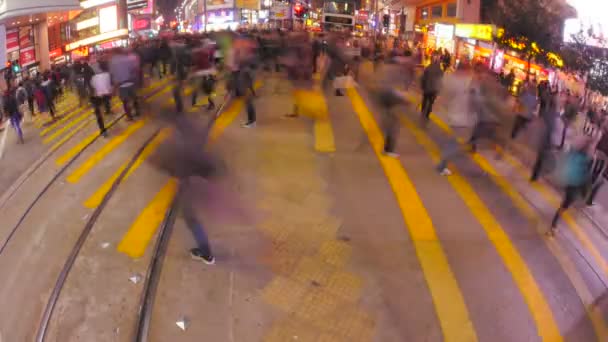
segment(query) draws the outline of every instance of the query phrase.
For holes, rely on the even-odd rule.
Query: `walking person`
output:
[[[15,90],[11,89],[10,84],[8,88],[5,92],[3,99],[3,109],[5,114],[9,117],[11,125],[13,126],[17,133],[18,137],[18,142],[23,145],[24,141],[23,134],[21,127],[22,116],[20,112]]]
[[[433,105],[436,99],[440,89],[443,76],[443,71],[439,59],[438,55],[433,55],[431,64],[425,68],[421,80],[421,86],[423,94],[421,109],[422,116],[425,122],[428,121],[433,108]]]
[[[589,179],[590,173],[591,159],[589,155],[590,141],[589,137],[582,137],[581,141],[577,142],[573,149],[567,153],[564,164],[557,172],[564,188],[564,196],[560,206],[555,213],[552,220],[550,229],[548,233],[551,237],[554,235],[557,228],[557,224],[560,216],[565,211],[571,206],[578,197],[584,194],[585,185]]]
[[[197,101],[197,95],[199,90],[208,97],[208,110],[212,110],[216,107],[212,97],[215,86],[216,79],[215,78],[217,73],[214,64],[214,54],[215,50],[213,45],[207,39],[203,44],[194,48],[192,52],[193,76],[192,75],[193,85],[191,104],[194,107]]]
[[[53,119],[57,118],[56,117],[56,112],[55,107],[53,101],[53,96],[54,91],[53,84],[50,77],[50,74],[47,73],[44,78],[44,80],[41,84],[41,85],[45,99],[46,105]]]
[[[27,96],[28,98],[27,92],[23,84],[23,82],[19,82],[18,86],[16,90],[16,97],[19,108],[20,113],[24,114],[27,110]],[[30,120],[33,121],[33,117],[34,116],[30,115]]]
[[[28,76],[27,75],[24,82],[24,86],[27,92],[27,101],[30,114],[33,118],[35,116],[34,105],[35,97],[34,92],[35,94],[35,82]]]
[[[102,104],[105,108],[105,114],[111,114],[111,108],[110,103],[112,92],[112,87],[110,74],[108,71],[107,63],[104,61],[99,61],[99,72],[94,75],[91,80],[91,85],[93,92],[91,100],[99,129],[102,136],[107,137],[107,132],[101,110]]]
[[[134,118],[131,107],[132,102],[136,117],[140,112],[136,89],[139,72],[139,61],[136,55],[127,51],[126,49],[118,49],[111,59],[109,65],[109,70],[114,86],[118,89],[118,93],[123,105],[123,108],[128,121],[132,121]]]
[[[535,181],[540,177],[543,166],[547,160],[551,156],[552,140],[552,136],[554,132],[556,121],[558,118],[559,95],[555,93],[548,97],[548,101],[544,109],[539,113],[544,124],[539,135],[539,140],[537,150],[537,154],[530,179],[531,183]]]
[[[204,147],[208,130],[201,127],[194,121],[189,119],[184,114],[178,113],[169,117],[175,127],[174,134],[160,146],[156,154],[149,159],[156,167],[166,172],[171,176],[178,179],[179,185],[176,199],[184,217],[187,227],[191,232],[196,243],[196,247],[190,250],[190,254],[193,259],[202,261],[208,265],[215,264],[215,258],[212,251],[207,233],[202,222],[197,216],[195,203],[197,194],[202,192],[194,190],[200,182],[196,182],[197,178],[204,180],[207,185],[216,180],[221,174],[220,163],[207,152],[206,153]]]

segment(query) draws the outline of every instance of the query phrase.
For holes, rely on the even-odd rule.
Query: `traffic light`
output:
[[[294,6],[294,15],[299,18],[302,18],[306,16],[307,10],[301,3],[296,3]]]
[[[389,27],[390,20],[390,16],[386,14],[384,15],[383,16],[383,26],[387,28]]]
[[[21,68],[18,61],[16,60],[12,62],[12,69],[14,73],[19,73],[21,69]]]

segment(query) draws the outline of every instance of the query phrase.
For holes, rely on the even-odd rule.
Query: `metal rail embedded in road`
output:
[[[160,227],[160,231],[153,252],[152,260],[147,270],[139,308],[136,330],[135,342],[147,342],[149,333],[153,307],[162,269],[163,262],[173,229],[179,204],[178,198],[174,198],[171,205],[167,211]],[[214,114],[209,120],[206,133],[205,140],[209,137],[209,133],[220,116],[225,106],[231,98],[230,92],[224,96],[224,100]]]
[[[65,164],[53,177],[37,195],[26,209],[17,222],[12,228],[6,238],[0,246],[0,255],[2,254],[16,232],[32,209],[42,197],[55,182],[74,162],[86,150],[98,140],[101,134],[93,139],[88,143]],[[35,167],[27,171],[26,175],[19,182],[15,188],[7,195],[5,197],[0,205],[0,210],[19,189],[40,167],[52,154],[55,151],[50,151],[47,155],[38,162]],[[110,129],[127,115],[123,113],[123,114],[116,118],[106,126],[106,129]],[[159,91],[156,91],[147,95],[150,95],[146,97],[154,96]],[[160,92],[165,87],[159,86]]]
[[[161,129],[157,129],[144,143],[133,156],[127,165],[113,183],[111,187],[104,196],[101,203],[93,212],[86,224],[70,254],[66,261],[53,289],[44,311],[42,319],[39,326],[36,339],[37,342],[43,342],[45,338],[53,311],[58,300],[62,289],[79,253],[94,225],[109,201],[112,197],[118,187],[122,182],[131,168],[142,154],[144,150],[159,133]]]

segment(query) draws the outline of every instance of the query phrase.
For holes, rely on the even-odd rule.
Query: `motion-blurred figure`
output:
[[[213,264],[215,260],[205,228],[197,216],[195,204],[197,195],[205,192],[196,190],[196,178],[202,178],[206,184],[210,184],[223,174],[223,167],[221,162],[204,149],[208,130],[200,125],[196,121],[188,119],[184,114],[177,113],[168,117],[174,130],[170,138],[160,146],[156,154],[149,160],[158,168],[166,172],[171,176],[178,179],[178,194],[176,199],[182,211],[186,223],[196,242],[196,248],[190,249],[190,254],[193,259],[200,260],[208,264]]]
[[[140,111],[136,90],[136,86],[139,75],[139,59],[135,54],[124,49],[117,49],[113,56],[111,57],[109,65],[109,70],[115,87],[118,87],[118,93],[123,105],[124,111],[127,117],[127,120],[132,121],[134,117],[132,113],[131,104],[133,104],[135,115],[138,116]]]
[[[441,87],[441,83],[443,76],[443,72],[438,55],[433,55],[431,64],[425,68],[421,80],[421,85],[423,96],[421,106],[421,112],[424,120],[428,120],[433,108],[433,106]]]

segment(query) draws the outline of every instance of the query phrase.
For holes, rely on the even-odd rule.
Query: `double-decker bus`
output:
[[[323,31],[342,31],[347,30],[352,32],[354,30],[355,20],[355,1],[351,0],[324,0],[323,11],[321,20]]]

